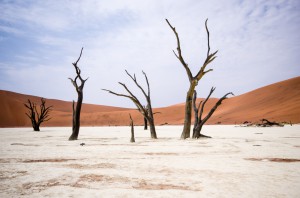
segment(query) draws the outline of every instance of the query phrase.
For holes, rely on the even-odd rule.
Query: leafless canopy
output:
[[[83,49],[83,47],[82,47],[79,57],[76,62],[72,63],[74,67],[76,72],[76,76],[74,80],[71,78],[69,78],[71,82],[75,88],[77,92],[82,92],[85,82],[89,79],[87,78],[88,79],[83,79],[81,76],[81,71],[77,64],[80,60],[82,55]],[[80,83],[79,85],[77,81],[77,80],[79,79]]]
[[[192,83],[193,80],[197,80],[198,81],[207,73],[211,71],[213,71],[213,69],[209,69],[205,71],[207,65],[213,61],[216,57],[216,55],[218,51],[216,51],[211,54],[210,53],[210,36],[207,24],[208,19],[206,19],[205,24],[205,26],[207,34],[207,55],[205,60],[197,74],[194,77],[188,65],[184,59],[182,55],[182,53],[179,36],[177,32],[175,27],[172,26],[168,20],[167,18],[166,21],[170,27],[173,31],[176,37],[177,41],[177,54],[173,49],[173,52],[174,54],[181,63],[186,71],[188,77],[190,82]]]
[[[28,112],[24,114],[28,115],[27,116],[31,121],[34,131],[40,131],[40,129],[39,128],[41,123],[44,122],[48,121],[52,118],[49,117],[50,111],[51,111],[53,106],[50,106],[46,107],[46,100],[43,98],[41,98],[41,103],[39,108],[37,108],[36,104],[30,101],[30,99],[28,99],[27,103],[24,103],[24,105],[28,110]]]
[[[120,85],[126,90],[128,94],[122,94],[111,91],[112,90],[102,89],[103,90],[108,92],[111,94],[118,96],[129,98],[136,106],[139,112],[146,118],[149,123],[150,127],[151,138],[152,138],[156,139],[157,137],[154,124],[154,120],[153,115],[151,103],[150,92],[150,88],[148,78],[145,72],[143,70],[142,72],[145,78],[147,85],[147,92],[144,90],[138,82],[135,75],[136,74],[132,75],[126,70],[125,69],[126,74],[130,77],[135,84],[141,91],[146,99],[147,103],[147,106],[143,106],[141,102],[139,100],[128,88],[124,83],[119,82]]]

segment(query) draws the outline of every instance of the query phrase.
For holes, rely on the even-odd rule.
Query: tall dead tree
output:
[[[52,118],[49,118],[49,114],[52,109],[53,106],[50,106],[46,107],[46,100],[43,98],[41,98],[41,103],[38,111],[36,104],[30,101],[30,99],[28,99],[27,103],[24,103],[24,105],[28,110],[28,112],[24,114],[28,115],[27,116],[31,121],[34,131],[40,131],[40,126],[42,122],[45,122],[50,120]]]
[[[150,132],[151,138],[156,139],[157,139],[157,136],[155,128],[154,120],[151,102],[150,93],[150,89],[149,82],[147,76],[145,72],[141,72],[143,73],[146,80],[148,90],[147,93],[144,90],[137,81],[135,74],[133,76],[126,71],[128,70],[125,70],[125,71],[130,78],[132,79],[135,84],[141,91],[145,97],[147,102],[147,106],[143,106],[136,96],[130,91],[124,83],[119,82],[119,83],[128,93],[128,95],[122,94],[117,93],[110,90],[105,89],[101,89],[108,92],[111,94],[119,96],[128,98],[135,104],[138,109],[138,110],[148,122],[150,127]]]
[[[218,51],[213,52],[215,53],[210,54],[210,44],[209,33],[207,25],[207,19],[205,22],[205,26],[207,34],[208,39],[207,37],[208,42],[207,43],[208,47],[206,59],[200,68],[197,74],[194,77],[188,65],[183,58],[181,49],[179,37],[175,27],[172,26],[166,18],[167,23],[173,31],[176,37],[177,41],[177,53],[173,50],[174,53],[177,58],[181,63],[186,71],[190,83],[189,88],[186,97],[185,112],[184,127],[181,136],[182,140],[190,137],[191,118],[192,114],[192,99],[195,88],[198,84],[198,81],[207,73],[213,70],[211,69],[205,70],[208,64],[209,64],[216,58],[215,54],[216,55]]]
[[[81,71],[77,64],[78,64],[79,61],[82,55],[83,48],[82,47],[79,57],[75,63],[72,63],[74,67],[76,72],[76,76],[74,80],[71,78],[69,78],[75,89],[77,93],[78,97],[76,105],[76,109],[75,107],[75,103],[73,99],[72,109],[73,111],[72,124],[72,133],[70,137],[69,136],[69,140],[77,140],[78,138],[80,126],[80,117],[81,109],[83,98],[83,90],[85,82],[89,79],[88,78],[84,80],[81,76]],[[78,84],[78,79],[79,81],[80,84]]]
[[[208,136],[201,134],[202,127],[213,114],[217,108],[221,105],[222,101],[226,99],[228,95],[235,95],[231,92],[230,92],[226,94],[216,102],[216,103],[209,112],[204,118],[202,118],[204,110],[205,105],[208,100],[216,88],[212,87],[209,94],[206,99],[202,102],[202,101],[198,104],[198,108],[196,105],[197,94],[196,90],[194,91],[193,104],[194,111],[195,117],[193,132],[193,138],[202,138],[200,137],[210,138],[210,136]],[[199,111],[200,108],[200,113]]]

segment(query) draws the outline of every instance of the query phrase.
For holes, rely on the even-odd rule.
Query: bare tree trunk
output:
[[[144,130],[147,130],[148,128],[148,123],[146,118],[144,116]]]
[[[154,115],[152,109],[151,101],[150,96],[150,89],[148,88],[147,106],[147,111],[148,109],[147,114],[149,115],[145,117],[149,119],[147,119],[149,123],[150,129],[151,138],[156,139],[157,139],[157,136],[155,128],[154,119]],[[149,88],[149,84],[147,79],[148,86]]]
[[[194,79],[191,83],[189,90],[187,93],[185,107],[185,116],[184,127],[181,136],[182,139],[190,138],[191,119],[192,117],[192,104],[194,91],[197,84],[197,81],[195,80]]]
[[[151,138],[156,139],[157,139],[156,131],[155,128],[154,121],[155,120],[151,119],[149,120],[148,120],[150,128],[150,130]]]
[[[78,97],[76,105],[76,109],[74,109],[74,103],[75,103],[73,100],[73,122],[72,133],[70,137],[69,136],[69,140],[77,140],[79,135],[80,125],[80,116],[82,104],[83,98],[83,94],[81,91],[79,94],[78,92]]]
[[[207,136],[202,134],[201,131],[203,126],[205,122],[202,122],[198,124],[194,130],[195,131],[195,135],[192,137],[197,139],[200,138],[211,138],[211,136]]]
[[[131,143],[135,142],[134,131],[134,126],[132,118],[130,114],[129,113],[130,119],[131,133],[131,137],[130,142],[133,142]]]
[[[190,94],[188,93],[186,98],[185,109],[185,117],[183,130],[181,136],[182,139],[190,138],[191,119],[192,113],[192,96],[188,95]]]
[[[202,100],[199,104],[198,107],[196,106],[197,92],[195,91],[194,90],[193,101],[194,117],[194,124],[193,131],[193,135],[192,137],[194,138],[196,134],[196,128],[198,124],[199,119],[198,114],[200,106],[202,102]]]
[[[39,125],[34,125],[33,127],[34,131],[40,131],[40,129]]]
[[[206,58],[202,66],[196,75],[194,77],[188,65],[183,58],[181,49],[179,37],[175,27],[172,26],[166,18],[166,21],[174,33],[176,37],[177,45],[177,53],[173,50],[174,54],[181,63],[183,66],[187,74],[190,83],[190,87],[186,97],[185,112],[185,118],[183,130],[181,136],[182,140],[190,137],[191,120],[192,112],[192,98],[195,88],[197,85],[199,80],[207,73],[213,70],[211,69],[205,70],[207,65],[211,63],[216,57],[215,55],[216,55],[218,51],[213,52],[215,53],[210,54],[210,47],[209,32],[207,26],[207,19],[205,22],[205,26],[207,34],[208,47],[207,54]]]
[[[78,60],[74,63],[73,64],[74,67],[76,72],[76,76],[74,80],[71,78],[69,78],[74,86],[76,90],[78,97],[76,105],[76,109],[74,106],[75,106],[75,104],[74,100],[72,106],[73,110],[73,114],[72,125],[73,123],[72,129],[72,133],[70,137],[69,136],[69,140],[77,140],[78,138],[80,127],[80,116],[83,99],[83,90],[85,82],[89,79],[88,78],[84,80],[81,76],[81,71],[77,65],[80,59],[82,54],[83,49],[82,47]],[[77,80],[79,79],[81,84],[79,85],[77,84]]]
[[[144,116],[144,130],[147,130],[148,128],[148,121],[146,117],[148,116]],[[147,106],[143,106],[146,111],[145,113],[148,115],[149,114],[148,107]]]

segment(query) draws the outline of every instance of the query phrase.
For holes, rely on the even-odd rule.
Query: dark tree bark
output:
[[[146,117],[144,115],[144,130],[147,130],[148,128],[148,122]],[[145,110],[146,110],[146,114],[148,114],[148,110],[146,106],[144,106]]]
[[[130,142],[135,142],[134,131],[134,127],[133,120],[130,114],[129,113],[130,119],[131,133],[131,137]]]
[[[222,101],[226,99],[228,95],[235,95],[231,92],[230,92],[226,94],[216,102],[216,103],[206,116],[202,119],[202,117],[204,110],[205,105],[208,100],[216,88],[212,87],[209,94],[202,104],[202,100],[198,105],[198,107],[196,107],[196,103],[197,95],[196,89],[194,92],[193,103],[194,112],[195,114],[195,118],[193,132],[193,138],[199,138],[203,137],[206,138],[210,138],[212,137],[201,134],[202,127],[213,114],[217,108],[221,105]],[[199,109],[200,107],[200,111],[199,113]]]
[[[77,60],[73,65],[75,69],[76,73],[76,76],[74,80],[71,78],[69,78],[74,86],[78,96],[76,106],[75,108],[75,102],[73,101],[72,107],[73,111],[72,124],[72,133],[70,137],[69,136],[69,140],[77,140],[78,138],[80,127],[80,116],[83,98],[83,90],[85,82],[89,79],[88,78],[84,80],[81,76],[81,71],[77,65],[82,55],[83,48],[82,48],[78,59]],[[80,82],[80,84],[78,84],[77,80],[81,81]]]
[[[46,107],[46,100],[43,98],[41,98],[41,102],[40,107],[38,112],[38,110],[35,103],[31,102],[29,98],[26,104],[25,102],[24,105],[28,110],[28,113],[25,113],[27,116],[31,121],[34,131],[40,131],[40,126],[42,122],[45,122],[50,120],[52,118],[49,118],[49,114],[52,109],[53,106],[50,106]]]
[[[198,72],[194,77],[193,74],[192,74],[188,65],[183,58],[181,49],[179,37],[175,27],[172,26],[166,18],[167,23],[173,31],[176,37],[177,41],[177,53],[173,50],[174,53],[177,58],[181,63],[186,71],[190,84],[186,97],[185,110],[185,114],[184,127],[181,136],[182,140],[190,137],[191,118],[192,114],[192,99],[194,92],[195,89],[198,84],[198,81],[207,73],[211,71],[213,70],[211,69],[205,70],[208,64],[209,64],[216,58],[215,54],[216,55],[218,51],[213,52],[215,53],[210,54],[210,44],[209,33],[207,25],[207,19],[205,22],[205,26],[207,34],[208,46],[207,55],[205,60]]]
[[[111,94],[128,98],[135,104],[138,109],[138,111],[142,114],[144,118],[146,118],[149,124],[150,128],[150,132],[151,138],[156,139],[157,139],[157,136],[155,128],[154,119],[151,102],[150,93],[150,88],[148,79],[146,74],[144,71],[143,73],[145,77],[147,85],[148,90],[147,94],[137,81],[136,78],[135,73],[133,76],[126,71],[128,70],[125,70],[127,74],[133,81],[136,85],[142,92],[145,97],[147,102],[147,107],[143,106],[136,96],[130,91],[124,83],[119,82],[120,85],[127,91],[129,95],[121,94],[105,89],[101,89],[108,92]]]
[[[144,116],[144,130],[148,130],[148,122],[146,118]]]

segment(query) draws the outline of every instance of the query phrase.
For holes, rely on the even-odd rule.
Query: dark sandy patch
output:
[[[124,185],[128,186],[123,188],[132,188],[142,190],[194,190],[189,187],[190,186],[181,185],[183,186],[170,184],[157,183],[159,184],[149,181],[147,181],[143,179],[142,180],[135,178],[131,178],[119,176],[112,176],[93,174],[88,174],[86,175],[82,175],[79,179],[74,186],[82,187],[86,187],[86,184],[93,182],[99,182],[105,184],[103,185],[112,184],[116,185],[118,183]]]
[[[295,162],[300,162],[300,159],[296,159],[282,158],[244,158],[245,160],[256,161],[263,161],[278,162],[288,162],[286,163]]]
[[[146,155],[169,155],[176,156],[180,154],[176,153],[164,153],[161,152],[157,153],[143,153]]]
[[[64,165],[70,168],[79,169],[91,169],[106,168],[111,169],[116,168],[116,165],[115,164],[107,163],[101,163],[97,164],[72,164]]]
[[[41,145],[33,144],[29,144],[17,143],[13,143],[10,145],[15,146],[17,145],[18,146],[39,146]]]
[[[75,183],[73,178],[69,176],[65,175],[63,175],[59,177],[46,180],[43,180],[35,182],[27,182],[22,184],[21,187],[21,195],[28,195],[33,193],[37,193],[52,187],[59,186],[64,186],[77,187],[79,186],[75,186]]]
[[[28,174],[27,171],[13,171],[15,172],[11,171],[0,171],[0,180],[11,179],[21,176],[27,175]]]
[[[2,158],[1,160],[0,158],[0,163],[10,163],[11,160],[9,159]]]
[[[189,188],[191,187],[183,185],[182,186],[170,184],[164,184],[160,183],[156,184],[157,183],[151,183],[144,180],[139,180],[141,181],[138,181],[137,185],[133,186],[133,188],[141,190],[194,190]]]
[[[39,191],[45,190],[45,189],[50,187],[57,186],[61,185],[59,181],[56,179],[51,179],[49,180],[48,180],[44,182],[29,182],[22,185],[22,188],[28,190],[28,189],[32,189],[34,191],[41,192]]]
[[[129,182],[130,180],[129,178],[120,176],[110,176],[106,175],[92,174],[86,174],[81,176],[77,182],[105,182],[109,183],[120,182]]]
[[[73,160],[77,160],[75,159],[67,159],[59,158],[56,158],[52,159],[42,159],[28,160],[21,161],[24,163],[32,163],[47,162],[65,162]]]

